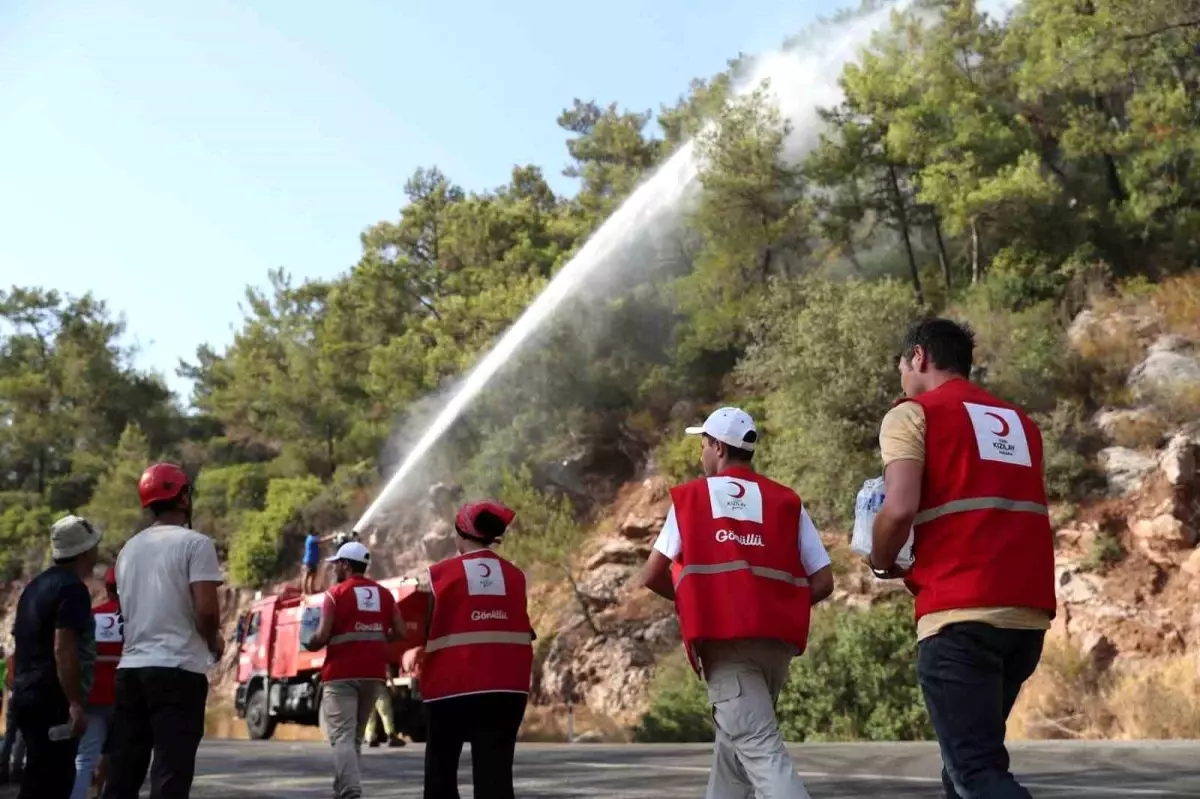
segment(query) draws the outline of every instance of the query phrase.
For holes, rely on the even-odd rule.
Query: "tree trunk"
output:
[[[970,227],[971,229],[971,257],[972,285],[976,285],[982,280],[981,247],[981,238],[977,219],[972,219]]]
[[[952,289],[952,280],[950,262],[946,249],[940,223],[940,220],[935,209],[933,216],[933,227],[938,250],[938,257],[943,277],[947,295],[949,295]]]
[[[916,297],[918,304],[925,305],[925,299],[918,269],[911,241],[909,226],[904,198],[901,191],[897,170],[895,164],[889,164],[889,177],[895,206],[894,210],[905,247]]]

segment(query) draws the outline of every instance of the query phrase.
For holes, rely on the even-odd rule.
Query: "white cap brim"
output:
[[[699,435],[705,432],[703,426],[698,426],[694,427],[689,427],[685,429],[686,434],[691,435]]]

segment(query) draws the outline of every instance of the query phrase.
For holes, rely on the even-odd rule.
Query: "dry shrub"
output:
[[[528,706],[519,735],[519,741],[543,743],[567,741],[568,715],[566,705]],[[574,709],[573,732],[577,739],[581,735],[597,742],[628,742],[631,738],[628,728],[609,716],[594,712],[585,706],[576,705]]]
[[[1053,739],[1106,737],[1101,731],[1111,724],[1103,697],[1112,678],[1097,669],[1075,646],[1060,640],[1048,640],[1037,670],[1024,686],[1008,722],[1008,736],[1018,739]]]
[[[1108,706],[1116,722],[1111,737],[1126,739],[1200,739],[1200,680],[1197,673],[1198,656],[1190,655],[1166,659],[1140,668],[1136,666],[1118,678],[1108,697]]]
[[[1161,443],[1169,428],[1169,420],[1156,410],[1151,410],[1144,413],[1122,416],[1111,423],[1110,435],[1114,444],[1134,449],[1157,448]]]
[[[1192,341],[1200,341],[1200,271],[1194,271],[1187,274],[1172,278],[1163,282],[1155,293],[1152,301],[1161,318],[1166,332],[1180,335]]]
[[[1200,680],[1198,676],[1198,658],[1195,654],[1129,664],[1118,671],[1102,672],[1074,646],[1061,640],[1048,641],[1038,670],[1025,685],[1009,720],[1008,735],[1015,739],[1143,739],[1200,738]]]

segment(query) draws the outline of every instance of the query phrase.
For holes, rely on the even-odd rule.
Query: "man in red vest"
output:
[[[751,463],[759,436],[752,418],[740,408],[724,407],[711,414],[701,427],[686,430],[702,437],[701,460],[705,477],[671,489],[672,506],[643,574],[643,583],[652,591],[675,602],[688,658],[706,681],[717,735],[707,797],[714,799],[732,796],[809,797],[779,732],[774,705],[787,678],[790,661],[806,649],[811,606],[828,597],[833,588],[831,561],[797,493],[754,472]]]
[[[916,323],[905,339],[898,367],[905,398],[884,417],[880,433],[886,496],[874,523],[870,567],[881,577],[904,577],[915,597],[918,641],[917,674],[944,759],[942,779],[946,796],[983,799],[1031,796],[1012,776],[1004,743],[1006,720],[1021,687],[1038,665],[1045,633],[1056,610],[1053,536],[1048,515],[1040,431],[1023,411],[969,382],[974,342],[970,329],[943,318]],[[906,574],[895,567],[895,559],[912,529],[914,533],[914,564]]]
[[[108,733],[112,723],[116,692],[116,673],[123,649],[123,623],[120,610],[115,569],[109,567],[104,576],[106,599],[92,608],[95,627],[96,658],[92,688],[86,702],[87,729],[80,741],[76,761],[76,777],[71,799],[87,799],[94,775],[102,793],[103,789]]]
[[[385,690],[390,648],[388,643],[404,637],[404,623],[394,599],[389,591],[364,575],[371,559],[367,548],[356,540],[342,545],[334,556],[328,559],[334,566],[336,584],[325,593],[318,628],[306,646],[311,652],[327,647],[321,677],[320,725],[333,749],[335,774],[333,795],[338,799],[357,799],[362,796],[360,769],[361,749],[366,725],[374,708],[379,690]]]
[[[457,774],[463,744],[470,742],[475,796],[479,799],[514,799],[512,770],[517,736],[522,723],[531,682],[533,633],[527,610],[526,583],[524,572],[489,549],[503,536],[516,513],[498,502],[484,501],[463,505],[455,519],[458,555],[430,566],[429,575],[433,602],[423,658],[412,657],[422,676],[421,689],[428,720],[424,799],[458,799]]]

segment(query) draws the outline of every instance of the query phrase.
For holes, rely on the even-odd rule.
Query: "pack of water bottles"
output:
[[[851,550],[865,556],[870,554],[872,547],[874,520],[883,504],[885,495],[884,477],[877,477],[865,481],[856,498],[855,517],[851,543]],[[911,530],[908,539],[895,560],[897,565],[906,569],[912,565],[914,559],[912,553],[914,538]]]
[[[300,646],[307,648],[308,644],[316,633],[319,627],[321,618],[321,607],[313,605],[305,607],[302,612],[300,630]]]

